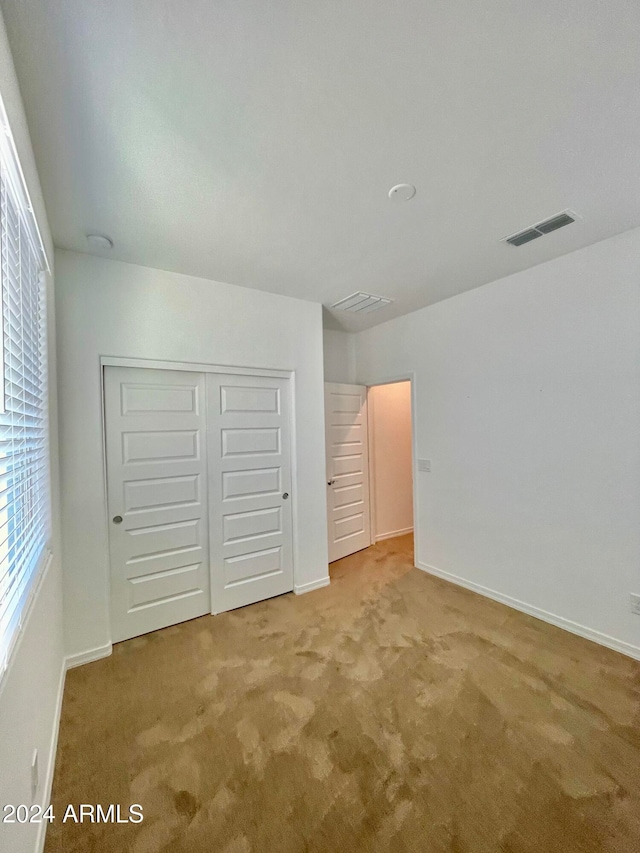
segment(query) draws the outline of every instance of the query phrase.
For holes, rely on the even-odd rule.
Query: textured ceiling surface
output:
[[[278,0],[151,0],[96,2],[73,0],[0,0],[8,30],[56,245],[87,252],[86,232],[106,233],[115,241],[111,257],[329,304],[359,289],[395,299],[391,306],[364,316],[325,313],[327,323],[354,330],[370,326],[589,244],[640,224],[640,49],[640,4],[630,0],[543,0],[527,4],[514,0],[407,0],[403,3]],[[580,222],[514,250],[499,240],[568,207],[582,215]],[[388,188],[402,181],[417,185],[416,197],[405,204],[389,201]]]

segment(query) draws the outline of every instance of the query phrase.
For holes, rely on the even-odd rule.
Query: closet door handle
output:
[[[329,479],[331,480],[327,481],[327,485],[331,486],[331,485],[335,484],[335,479]]]

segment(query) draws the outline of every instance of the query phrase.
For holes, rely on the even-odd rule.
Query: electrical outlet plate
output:
[[[630,604],[631,612],[637,615],[640,615],[640,594],[636,594],[630,593]]]

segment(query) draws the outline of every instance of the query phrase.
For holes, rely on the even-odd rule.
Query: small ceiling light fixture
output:
[[[113,241],[109,237],[98,234],[87,234],[86,239],[92,248],[102,250],[111,250],[113,247]]]
[[[388,195],[391,200],[397,202],[402,202],[410,200],[415,196],[416,192],[415,186],[405,183],[401,183],[396,185],[389,190]]]

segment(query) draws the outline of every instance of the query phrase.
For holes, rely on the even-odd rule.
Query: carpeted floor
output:
[[[206,617],[115,646],[113,657],[68,672],[53,792],[56,820],[47,833],[46,853],[349,853],[355,851],[430,853],[556,853],[640,852],[640,664],[412,568],[412,537],[386,541],[333,565],[331,586],[301,597],[289,595],[216,617]],[[143,805],[144,819],[141,824],[61,824],[68,803],[121,803],[124,817],[131,802]]]

